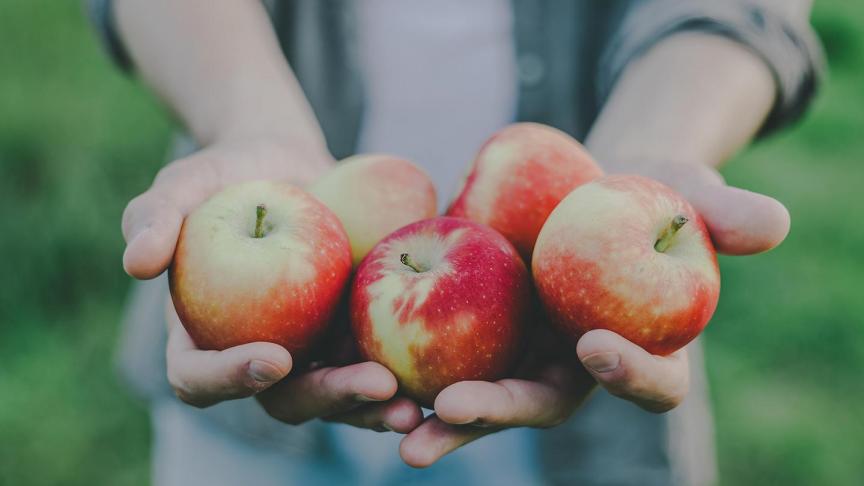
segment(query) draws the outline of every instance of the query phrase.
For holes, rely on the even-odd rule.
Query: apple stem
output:
[[[678,230],[688,222],[688,218],[682,215],[676,215],[671,222],[662,232],[656,241],[654,245],[655,250],[662,253],[666,251],[671,245]]]
[[[413,261],[413,260],[408,253],[402,253],[400,256],[400,262],[413,270],[418,273],[426,272],[429,269],[424,266],[420,265]]]
[[[264,224],[264,218],[266,217],[267,211],[265,204],[259,204],[256,208],[256,222],[254,232],[254,238],[263,238],[265,229]]]

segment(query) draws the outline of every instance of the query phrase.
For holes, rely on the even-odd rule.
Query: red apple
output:
[[[701,217],[683,197],[661,183],[644,177],[615,175],[604,177],[576,189],[562,201],[549,217],[540,234],[534,251],[532,272],[539,296],[552,322],[576,339],[591,329],[606,329],[617,333],[654,354],[666,355],[684,346],[698,335],[711,318],[718,302],[720,278],[715,250]]]
[[[576,187],[602,175],[602,171],[579,142],[563,132],[548,126],[534,123],[517,123],[509,126],[494,134],[481,148],[459,194],[448,209],[446,215],[461,217],[492,227],[505,236],[517,249],[524,260],[529,263],[537,236],[548,216],[561,200]]]
[[[169,276],[171,295],[180,319],[198,347],[212,351],[257,341],[267,341],[279,344],[292,353],[302,355],[324,331],[346,286],[351,268],[350,248],[345,232],[336,216],[319,201],[299,188],[283,183],[257,181],[230,187],[207,200],[186,218],[182,226]]]
[[[381,241],[361,263],[352,286],[350,308],[353,329],[361,354],[388,367],[398,379],[402,391],[429,407],[439,392],[448,385],[462,380],[495,380],[506,376],[517,356],[519,340],[529,311],[531,293],[528,272],[514,248],[504,237],[488,227],[460,218],[437,217],[405,226]]]
[[[437,212],[437,202],[435,189],[428,175],[421,169],[407,160],[388,155],[370,154],[350,157],[344,160],[310,187],[309,191],[327,205],[340,219],[349,237],[354,264],[357,265],[376,243],[394,231],[410,223],[435,216]]]

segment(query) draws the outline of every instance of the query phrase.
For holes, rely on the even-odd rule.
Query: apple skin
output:
[[[437,198],[434,186],[426,172],[407,160],[384,154],[366,154],[346,158],[308,189],[339,217],[348,235],[351,245],[353,262],[357,266],[375,244],[392,232],[408,224],[435,216],[437,212]]]
[[[531,310],[532,291],[528,271],[513,247],[505,238],[490,228],[461,218],[437,217],[405,226],[381,241],[363,261],[357,271],[351,291],[350,308],[352,327],[361,355],[384,365],[394,373],[403,392],[425,406],[431,407],[437,394],[448,385],[463,380],[498,380],[510,371],[518,355],[520,339]],[[407,253],[416,264],[427,267],[428,271],[418,273],[400,261],[401,255]]]
[[[281,345],[301,359],[326,328],[347,285],[351,269],[350,249],[347,236],[337,217],[319,201],[301,189],[284,183],[256,181],[230,187],[208,199],[186,218],[181,229],[169,275],[170,291],[180,320],[198,347],[209,350],[221,350],[250,342],[267,341]],[[256,224],[256,207],[265,204],[267,213],[263,220],[266,234],[260,238],[253,237]]]
[[[447,216],[463,217],[496,229],[516,247],[525,262],[529,263],[537,236],[548,216],[561,200],[575,188],[602,175],[602,171],[582,145],[564,132],[551,127],[535,123],[517,123],[504,128],[492,136],[479,151],[459,193],[446,212]]]
[[[539,297],[548,316],[555,325],[576,340],[591,329],[606,329],[617,333],[655,355],[667,355],[684,346],[700,333],[713,315],[719,298],[720,276],[715,249],[701,217],[684,198],[663,184],[640,176],[618,175],[600,178],[575,190],[561,202],[549,217],[540,234],[534,251],[532,272]],[[675,234],[664,253],[653,246],[676,215],[683,215],[688,220]]]

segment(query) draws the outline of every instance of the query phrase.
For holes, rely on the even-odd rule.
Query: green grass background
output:
[[[0,484],[145,484],[149,477],[149,429],[145,410],[125,393],[113,374],[112,361],[118,321],[129,280],[121,271],[122,240],[118,226],[125,202],[148,186],[163,158],[172,123],[143,89],[117,73],[101,55],[76,1],[6,0],[0,12],[0,307]],[[833,71],[808,117],[793,129],[754,146],[725,167],[728,182],[775,196],[788,205],[793,217],[792,233],[781,248],[762,256],[722,259],[724,286],[719,310],[707,333],[707,355],[717,422],[717,435],[722,482],[728,485],[767,485],[860,484],[864,475],[864,332],[864,258],[864,29],[864,4],[856,1],[817,0],[813,20],[825,44]]]

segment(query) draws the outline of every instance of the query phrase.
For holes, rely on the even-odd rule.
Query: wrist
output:
[[[298,150],[322,157],[329,155],[324,135],[311,108],[305,98],[298,84],[290,76],[286,79],[281,72],[269,73],[265,71],[252,78],[247,75],[239,76],[222,89],[223,97],[215,100],[208,110],[200,112],[196,120],[190,120],[189,126],[201,146],[239,142],[256,139],[286,145],[293,150]]]
[[[676,149],[666,149],[646,143],[634,142],[636,143],[621,142],[613,146],[594,144],[589,139],[585,145],[588,150],[606,172],[611,173],[643,173],[648,167],[669,166],[713,166],[714,164],[707,160],[705,155],[694,151],[687,151]]]
[[[201,142],[202,146],[219,145],[255,140],[278,146],[282,146],[293,151],[299,151],[322,157],[329,157],[329,153],[323,133],[315,120],[308,120],[302,117],[288,113],[282,113],[277,110],[261,110],[247,109],[227,116],[217,125],[205,133],[196,134],[196,138]]]
[[[313,116],[287,108],[281,109],[275,103],[266,109],[257,109],[249,104],[225,117],[222,122],[215,126],[208,136],[201,136],[202,146],[241,146],[254,150],[268,153],[277,160],[289,161],[293,164],[300,164],[314,171],[328,169],[335,161],[328,148],[322,131]]]
[[[284,178],[303,187],[315,181],[337,162],[322,143],[310,142],[309,138],[294,132],[278,130],[263,130],[256,132],[249,131],[233,132],[228,136],[221,137],[205,147],[205,151],[219,155],[227,165],[242,164],[244,168],[268,177]]]

